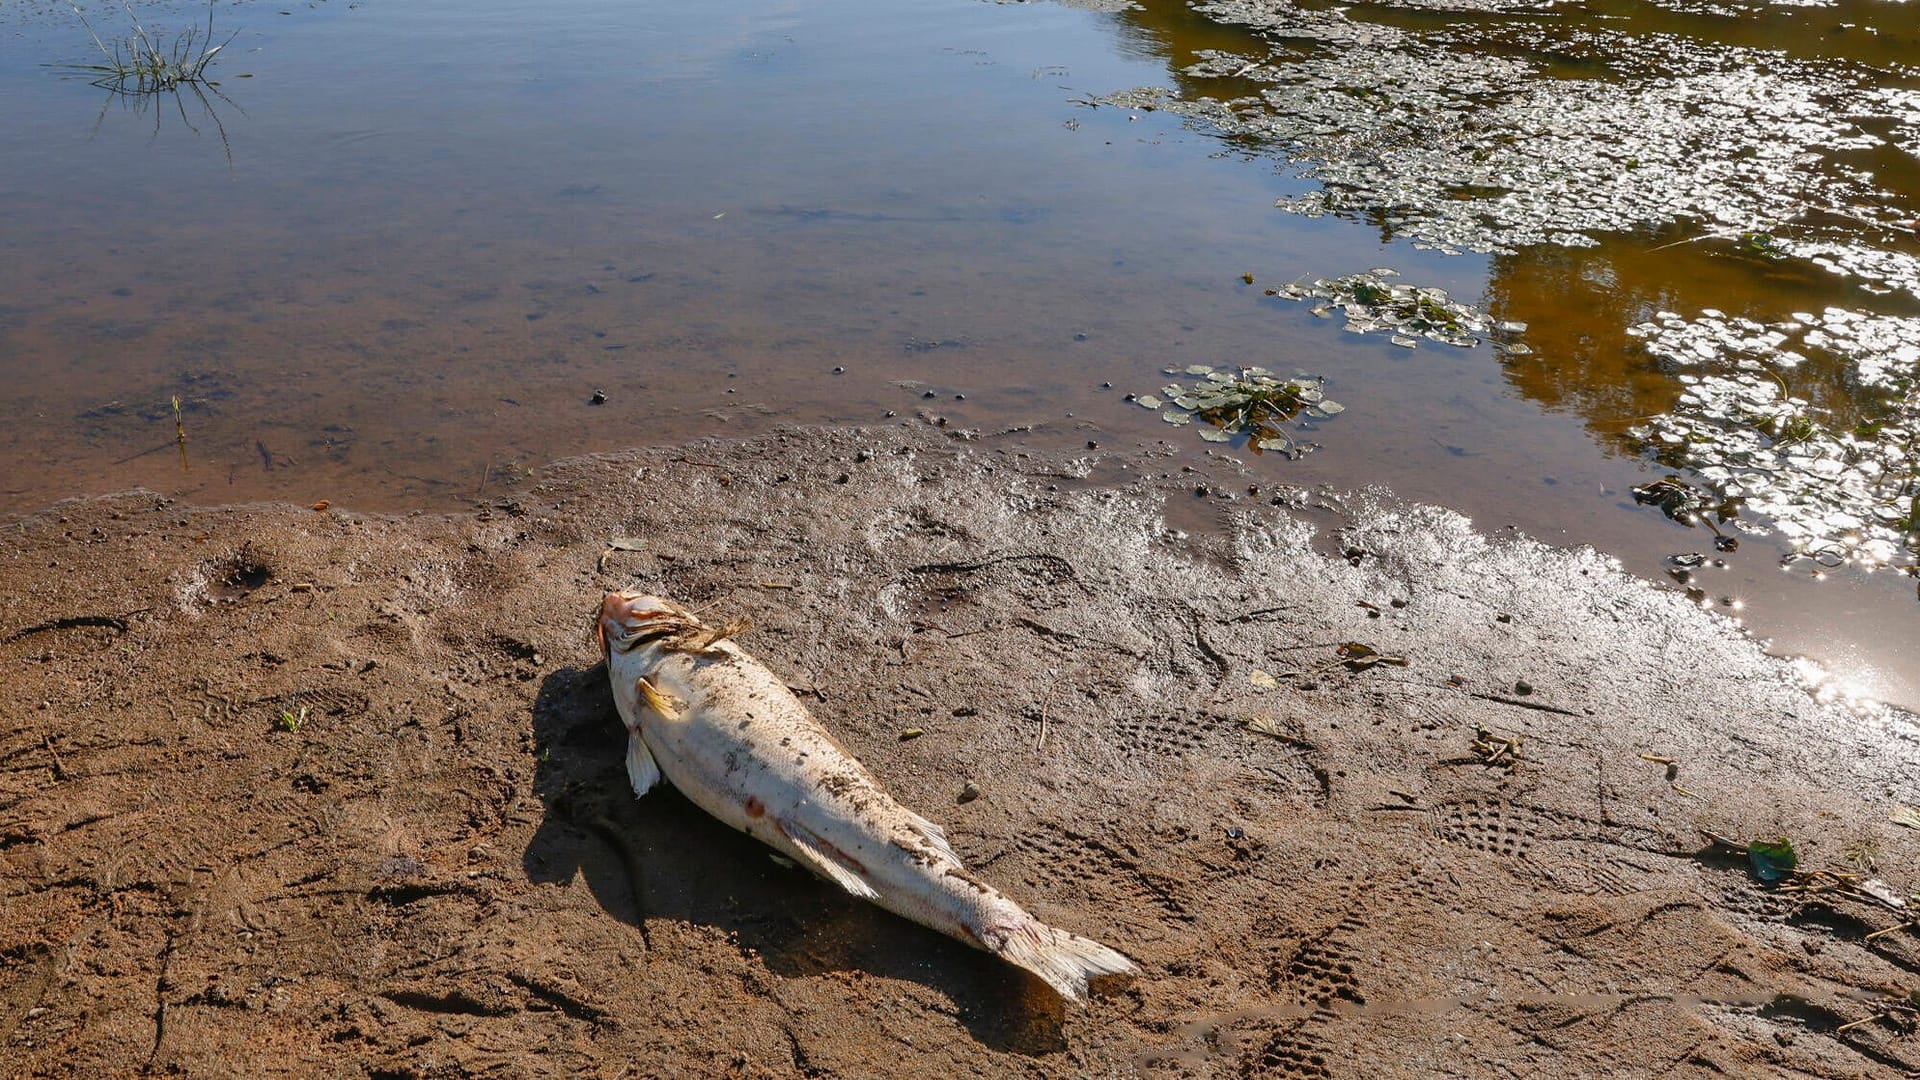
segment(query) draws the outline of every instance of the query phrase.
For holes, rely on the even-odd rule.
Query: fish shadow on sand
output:
[[[1009,964],[855,898],[801,870],[779,867],[769,858],[769,848],[716,821],[664,782],[640,800],[633,796],[624,770],[625,736],[602,664],[588,669],[562,668],[544,678],[533,708],[536,764],[535,787],[546,813],[522,858],[529,880],[561,885],[580,875],[603,910],[643,931],[676,921],[717,927],[781,978],[807,978],[842,969],[919,982],[947,996],[968,1032],[991,1049],[1035,1056],[1064,1051],[1064,1005],[1043,982]]]

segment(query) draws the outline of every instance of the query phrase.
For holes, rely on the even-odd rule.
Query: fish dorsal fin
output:
[[[670,650],[702,654],[713,651],[720,643],[751,629],[751,623],[743,618],[730,619],[717,628],[702,625],[667,640],[666,645]]]
[[[658,765],[637,729],[630,729],[627,753],[627,768],[631,784],[636,797],[642,796],[658,783],[662,775]]]
[[[780,832],[792,845],[791,853],[796,860],[820,877],[838,884],[848,893],[859,898],[871,901],[878,899],[878,892],[863,878],[864,869],[805,827],[782,817],[776,823]]]
[[[943,828],[939,825],[917,814],[908,811],[908,822],[910,827],[923,838],[938,855],[957,864],[961,861],[951,847]]]

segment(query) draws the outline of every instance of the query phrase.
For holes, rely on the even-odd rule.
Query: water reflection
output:
[[[196,82],[160,90],[133,92],[107,87],[92,130],[97,137],[110,115],[117,113],[150,130],[149,142],[161,138],[163,131],[177,127],[196,137],[203,136],[208,128],[216,135],[229,167],[233,164],[233,148],[227,129],[215,101],[244,116],[246,112],[215,83]]]

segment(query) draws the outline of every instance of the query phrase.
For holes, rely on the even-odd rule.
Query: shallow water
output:
[[[86,38],[64,7],[24,5],[0,15],[0,403],[7,411],[0,511],[140,484],[203,501],[324,499],[371,509],[448,508],[503,497],[554,456],[800,423],[873,423],[931,413],[986,432],[1031,425],[1027,440],[1059,449],[1165,442],[1198,467],[1211,449],[1243,460],[1265,484],[1376,483],[1559,543],[1593,543],[1652,578],[1672,552],[1711,551],[1710,538],[1633,502],[1631,486],[1715,462],[1659,444],[1662,418],[1686,419],[1681,370],[1629,331],[1666,310],[1693,325],[1705,308],[1769,323],[1834,307],[1896,317],[1920,312],[1893,274],[1881,296],[1814,262],[1820,242],[1910,255],[1898,223],[1913,217],[1912,8],[1895,3],[1554,6],[1555,18],[1384,7],[1287,9],[1272,39],[1162,1],[1112,14],[1059,5],[847,0],[803,5],[331,1],[293,7],[222,3],[215,18],[239,36],[215,65],[221,96],[127,103],[40,65],[85,58]],[[1793,539],[1743,531],[1741,549],[1694,581],[1788,651],[1811,654],[1880,696],[1918,702],[1912,580],[1778,567]],[[1502,133],[1608,89],[1645,114],[1684,118],[1731,97],[1717,77],[1747,69],[1769,78],[1753,109],[1805,99],[1814,110],[1774,136],[1745,112],[1677,133],[1642,163],[1622,136],[1552,175],[1567,199],[1505,201],[1454,175],[1443,207],[1419,184],[1441,162],[1473,158],[1461,132],[1486,140],[1487,165],[1547,187],[1541,155]],[[1347,411],[1303,434],[1322,449],[1298,461],[1211,445],[1122,400],[1192,362],[1318,373]],[[1527,326],[1502,345],[1401,347],[1265,290],[1379,267]],[[1850,429],[1891,406],[1853,376],[1860,356],[1838,350],[1791,375],[1823,425]],[[1334,71],[1375,80],[1399,128],[1371,128],[1328,106],[1316,132],[1276,124]],[[1095,105],[1095,99],[1141,85],[1245,103],[1228,119]],[[1784,196],[1715,157],[1783,169],[1800,208],[1821,199],[1822,214],[1756,227]],[[1470,56],[1481,99],[1450,98],[1469,78],[1407,100],[1397,79]],[[193,5],[140,5],[150,22],[180,25]],[[1639,176],[1586,197],[1609,162]],[[1708,195],[1739,204],[1727,221],[1701,217]],[[1317,218],[1274,208],[1320,198]]]

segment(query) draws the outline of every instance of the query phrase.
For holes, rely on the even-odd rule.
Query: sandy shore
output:
[[[1088,484],[1088,464],[918,427],[806,432],[562,461],[517,501],[460,516],[387,517],[282,506],[195,508],[141,492],[62,504],[8,525],[0,557],[0,968],[0,1071],[12,1075],[1198,1076],[1883,1075],[1920,1067],[1909,1011],[1870,1021],[1920,982],[1920,941],[1877,888],[1814,876],[1798,891],[1757,880],[1747,856],[1703,837],[1791,837],[1803,870],[1846,871],[1910,890],[1920,838],[1889,814],[1920,799],[1913,718],[1823,705],[1730,625],[1592,555],[1479,535],[1458,515],[1375,496],[1204,499],[1221,530],[1187,537],[1165,523],[1201,503],[1174,464],[1136,457],[1130,485]],[[605,588],[635,584],[757,625],[744,639],[903,800],[945,825],[963,858],[1046,920],[1116,945],[1145,970],[1084,1009],[1064,1009],[1036,979],[784,868],[668,790],[633,800],[587,614]]]

